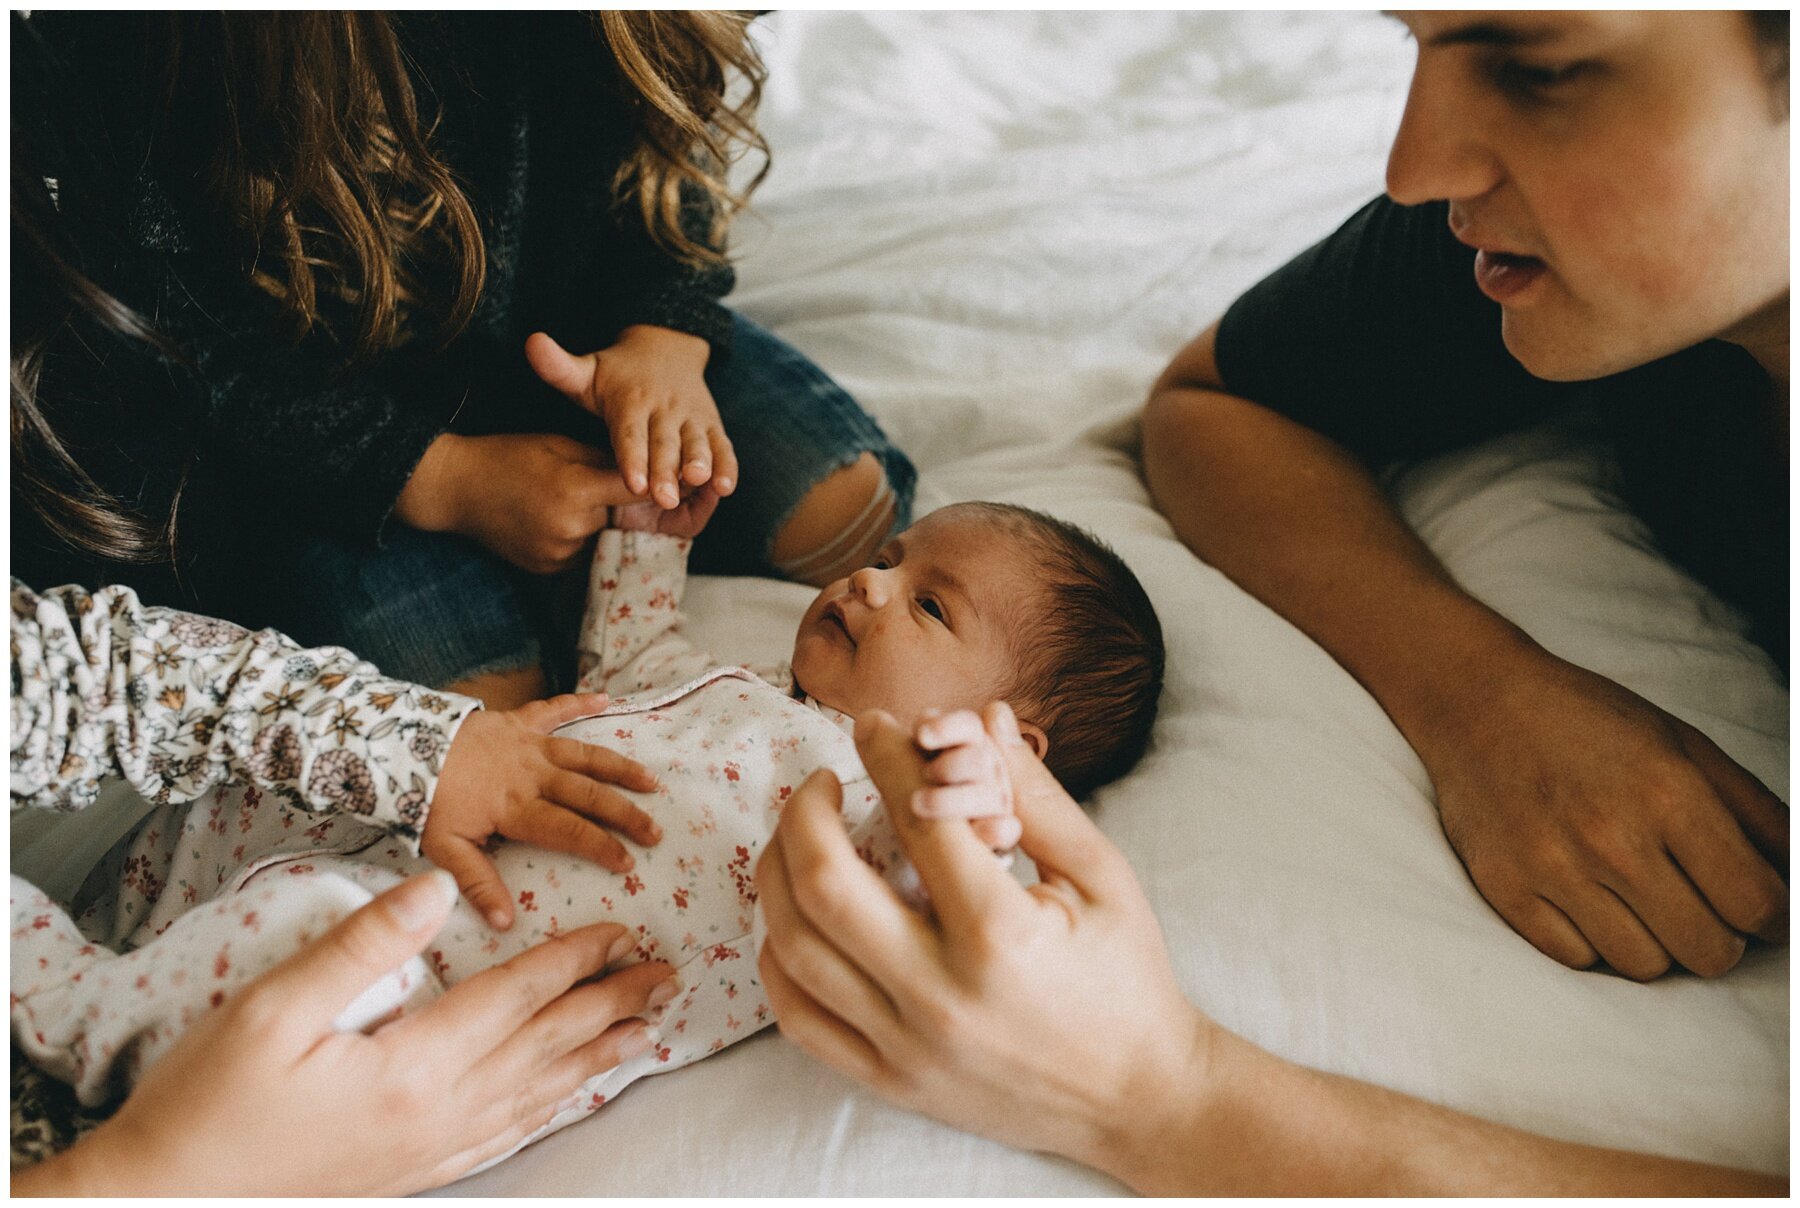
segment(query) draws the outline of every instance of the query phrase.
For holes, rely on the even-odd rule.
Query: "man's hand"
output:
[[[548,735],[556,726],[603,710],[608,700],[603,694],[558,696],[503,713],[479,711],[466,718],[455,734],[428,812],[421,845],[422,854],[453,875],[466,896],[497,930],[510,927],[513,917],[511,896],[483,845],[496,834],[584,857],[621,874],[634,866],[633,857],[606,828],[618,831],[642,846],[655,845],[663,835],[659,825],[610,784],[652,793],[659,783],[647,768],[603,747]]]
[[[534,574],[550,574],[576,564],[591,536],[606,525],[610,506],[632,502],[635,497],[601,451],[556,434],[512,434],[466,437],[446,433],[429,447],[397,502],[395,512],[401,521],[424,531],[453,531],[472,538],[500,557]]]
[[[1635,980],[1659,977],[1674,961],[1706,977],[1721,974],[1737,964],[1751,935],[1781,943],[1787,931],[1788,807],[1698,731],[1605,678],[1539,652],[1526,670],[1487,678],[1489,696],[1457,726],[1434,732],[1426,762],[1435,783],[1444,831],[1481,892],[1508,923],[1540,950],[1572,968],[1585,968],[1600,960]]]
[[[734,491],[739,467],[703,375],[711,347],[699,337],[655,326],[635,325],[624,329],[616,343],[601,351],[578,356],[570,354],[545,332],[534,333],[526,343],[526,358],[541,378],[581,407],[604,419],[625,484],[637,495],[647,495],[667,510],[679,506],[683,484],[692,489],[710,482],[722,497]]]

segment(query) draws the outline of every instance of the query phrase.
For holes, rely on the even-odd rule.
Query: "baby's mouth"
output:
[[[834,603],[827,606],[820,620],[821,624],[828,625],[836,629],[842,636],[845,642],[854,648],[856,643],[849,633],[847,624],[841,613],[839,606]]]

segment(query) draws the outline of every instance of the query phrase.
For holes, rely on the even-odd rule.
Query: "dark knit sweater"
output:
[[[32,176],[52,181],[58,221],[90,277],[153,321],[185,356],[172,359],[84,320],[53,342],[39,391],[57,428],[100,484],[159,517],[179,488],[182,572],[96,562],[62,546],[14,494],[13,571],[32,584],[130,582],[150,599],[231,611],[228,583],[247,550],[262,556],[318,533],[376,544],[424,448],[442,432],[556,431],[604,445],[600,423],[539,383],[522,357],[526,335],[543,328],[576,353],[605,347],[626,324],[651,323],[701,335],[723,355],[732,320],[718,302],[734,282],[729,268],[697,272],[654,245],[632,207],[613,204],[610,178],[631,144],[632,129],[603,45],[578,13],[414,14],[398,19],[423,121],[441,115],[431,138],[475,208],[487,247],[487,280],[471,324],[446,350],[415,339],[346,379],[339,351],[323,333],[294,344],[281,335],[273,303],[207,231],[213,224],[191,184],[196,151],[150,121],[160,105],[158,66],[145,63],[145,14],[38,13],[11,17],[15,162],[22,136],[32,151]],[[14,280],[15,315],[33,283]]]

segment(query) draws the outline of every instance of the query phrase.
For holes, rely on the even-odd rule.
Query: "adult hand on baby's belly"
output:
[[[633,868],[634,858],[604,827],[617,830],[642,846],[654,845],[663,837],[660,825],[610,785],[615,784],[640,792],[654,792],[658,780],[647,768],[606,748],[548,734],[554,727],[604,710],[608,698],[598,694],[572,694],[533,703],[507,713],[478,712],[470,715],[456,732],[424,826],[420,852],[454,876],[467,898],[497,930],[509,927],[514,916],[511,895],[483,846],[495,834],[584,857],[620,874]]]

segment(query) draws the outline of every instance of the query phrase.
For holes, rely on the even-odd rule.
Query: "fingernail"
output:
[[[606,957],[606,964],[611,965],[621,960],[635,949],[635,941],[631,933],[622,933],[613,943],[608,950]]]
[[[648,1005],[652,1007],[659,1006],[669,1001],[679,993],[681,985],[679,978],[674,975],[659,983],[648,995]]]
[[[642,1028],[627,1034],[618,1044],[618,1053],[621,1060],[628,1060],[642,1055],[652,1050],[655,1046],[655,1040],[649,1028]]]
[[[430,873],[407,884],[389,903],[396,918],[409,930],[419,930],[442,921],[446,910],[455,902],[459,891],[453,876],[442,869],[434,869]]]
[[[733,479],[727,477],[715,478],[715,485],[720,493],[729,493],[732,489],[734,484]]]

